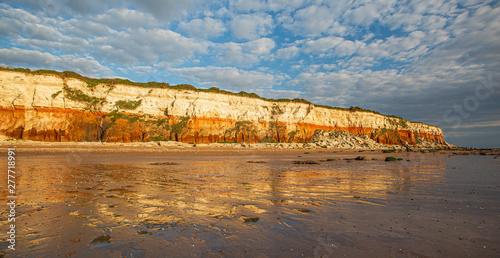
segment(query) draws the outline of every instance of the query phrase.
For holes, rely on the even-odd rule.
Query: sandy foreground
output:
[[[128,257],[202,256],[213,257],[417,257],[466,256],[495,257],[500,249],[500,160],[496,151],[457,151],[384,153],[380,150],[303,149],[283,149],[272,147],[235,146],[231,144],[200,145],[196,146],[172,143],[172,146],[160,146],[155,143],[106,144],[96,143],[64,143],[5,141],[0,143],[0,149],[5,157],[8,148],[15,148],[16,174],[15,250],[10,250],[8,240],[0,243],[2,256]],[[7,190],[7,163],[3,162],[0,184]],[[12,223],[5,219],[0,222],[0,230],[7,233]],[[4,192],[0,197],[2,203],[9,203],[8,193]],[[6,204],[1,216],[7,218],[10,213]],[[395,157],[398,161],[384,161],[388,157]]]

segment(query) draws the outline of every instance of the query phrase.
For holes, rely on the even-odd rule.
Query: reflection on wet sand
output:
[[[293,156],[276,159],[265,155],[252,154],[252,158],[266,163],[248,163],[245,157],[216,157],[212,159],[180,161],[160,155],[148,158],[155,162],[146,162],[137,157],[118,162],[111,158],[105,162],[93,162],[93,153],[82,153],[78,163],[43,155],[32,157],[34,165],[25,164],[19,167],[21,176],[18,181],[19,195],[19,247],[15,255],[105,256],[109,257],[184,256],[190,255],[271,257],[282,256],[395,256],[434,256],[460,254],[494,254],[499,245],[499,227],[487,228],[498,221],[499,201],[491,198],[486,205],[484,196],[461,194],[451,167],[466,167],[462,158],[431,154],[415,156],[399,162],[369,161],[322,161],[315,165],[292,164]],[[466,178],[477,183],[477,189],[489,189],[486,195],[499,193],[499,173],[489,173],[487,182],[477,181],[473,175]],[[486,171],[498,169],[499,161],[491,159]],[[483,204],[483,210],[472,209],[479,203]],[[465,162],[484,162],[479,160],[469,160]]]

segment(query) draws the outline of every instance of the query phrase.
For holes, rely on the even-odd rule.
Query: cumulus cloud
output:
[[[195,81],[201,85],[221,87],[232,90],[239,91],[243,90],[248,91],[248,90],[253,91],[258,88],[270,88],[279,81],[283,79],[283,76],[256,71],[248,71],[239,69],[232,67],[217,67],[210,66],[206,67],[173,68],[170,70],[180,74],[186,78]]]
[[[345,40],[343,39],[345,38],[331,36],[330,37],[326,37],[315,40],[310,40],[305,43],[303,49],[305,53],[325,53],[332,49]]]
[[[87,39],[97,37],[102,37],[113,33],[113,30],[107,26],[94,21],[86,20],[81,20],[74,18],[69,20],[61,22],[59,27],[60,31],[66,35],[72,36],[78,38],[83,38]]]
[[[357,25],[369,25],[375,20],[380,17],[380,15],[379,11],[376,6],[372,4],[367,4],[369,5],[364,5],[351,10],[348,10],[344,15],[344,19],[350,23]]]
[[[173,0],[127,0],[123,1],[109,0],[88,0],[84,1],[76,0],[48,0],[44,1],[30,0],[6,0],[5,2],[14,5],[22,5],[36,13],[42,16],[49,17],[54,17],[67,15],[76,16],[82,16],[97,15],[101,14],[107,10],[114,9],[128,9],[132,11],[137,11],[150,14],[159,21],[167,22],[181,19],[189,13],[198,10],[205,10],[207,5],[221,3],[219,0],[210,1],[194,0],[185,0],[181,1]]]
[[[259,14],[245,14],[239,15],[233,18],[231,22],[231,29],[234,36],[239,39],[244,39],[253,40],[258,38],[262,36],[265,36],[271,33],[273,28],[273,19],[270,15],[261,13]]]
[[[286,89],[271,89],[267,88],[263,89],[259,88],[255,89],[256,95],[257,94],[262,97],[273,99],[285,99],[283,98],[291,99],[298,98],[303,92],[298,90]]]
[[[173,62],[189,58],[198,52],[206,52],[209,43],[184,37],[180,34],[170,30],[158,29],[152,29],[148,30],[140,28],[139,29],[117,32],[109,36],[96,39],[94,41],[98,47],[95,48],[95,52],[100,56],[107,58],[111,63],[130,64],[136,64],[140,62],[151,63],[157,62],[161,60]]]
[[[161,19],[170,20],[174,20],[182,18],[182,16],[187,14],[187,12],[199,7],[203,6],[203,1],[199,0],[185,0],[181,1],[175,0],[132,0],[131,2],[135,5],[142,9],[151,13],[157,17]]]
[[[257,11],[266,9],[266,2],[261,0],[230,0],[229,3],[229,7],[234,10],[244,12]]]
[[[355,43],[347,41],[343,42],[342,46],[336,47],[335,52],[340,51],[341,53],[335,53],[341,55],[342,52],[345,55],[356,54],[362,57],[370,57],[381,60],[384,59],[390,59],[402,62],[409,62],[413,59],[418,59],[428,54],[430,49],[440,45],[443,42],[449,39],[449,33],[441,30],[434,30],[429,32],[419,31],[414,31],[405,36],[397,37],[393,36],[383,39],[375,40],[367,44],[363,42],[356,41]]]
[[[334,50],[333,54],[337,56],[347,56],[352,55],[356,52],[360,45],[359,43],[347,40],[345,40],[337,45]]]
[[[108,68],[102,65],[97,61],[90,57],[78,57],[69,55],[61,56],[56,56],[49,53],[31,50],[26,50],[15,48],[11,49],[0,49],[0,61],[3,66],[10,66],[29,67],[37,69],[53,69],[63,71],[67,70],[74,71],[86,76],[95,77],[108,77],[113,75],[113,72]]]
[[[7,5],[0,4],[0,35],[5,36],[20,36],[24,33],[32,34],[33,29],[31,28],[38,26],[42,20],[38,17],[24,10],[16,8],[13,8]]]
[[[349,56],[354,54],[362,47],[366,45],[365,43],[359,41],[355,41],[347,40],[341,37],[329,36],[330,37],[325,37],[314,40],[308,40],[303,43],[302,48],[302,52],[317,55],[321,58],[326,57],[330,57],[334,56],[338,57]]]
[[[457,10],[456,1],[438,0],[413,0],[408,3],[410,8],[411,8],[413,13],[420,14],[426,13],[435,14],[439,14],[443,15],[455,13]]]
[[[179,24],[179,28],[184,31],[187,32],[190,37],[196,37],[203,38],[216,37],[220,36],[227,30],[224,24],[221,20],[217,20],[209,17],[206,17],[202,19],[193,19],[188,22],[182,22]]]
[[[303,5],[309,1],[305,0],[230,0],[229,5],[231,9],[242,12],[261,11],[278,11],[290,9],[290,10],[294,10],[299,7],[303,6]]]
[[[94,15],[93,20],[97,23],[105,25],[111,28],[119,29],[144,28],[154,27],[159,25],[158,21],[152,16],[140,11],[128,9],[117,9],[113,8],[108,10],[104,14]]]
[[[290,85],[299,85],[304,92],[303,96],[315,103],[329,104],[336,106],[343,106],[348,105],[350,100],[351,100],[347,94],[351,92],[350,90],[356,83],[362,75],[346,71],[340,71],[336,72],[301,72],[294,80],[290,81]]]
[[[232,42],[226,43],[216,46],[218,54],[218,59],[224,63],[231,64],[241,65],[246,66],[252,65],[259,62],[260,60],[268,58],[270,53],[275,47],[275,43],[272,39],[266,38],[259,39],[244,43],[236,43]]]
[[[293,22],[284,25],[284,27],[295,33],[299,35],[314,36],[318,36],[323,34],[332,35],[341,35],[345,34],[347,30],[346,26],[342,25],[336,20],[336,16],[332,14],[332,10],[325,6],[311,5],[311,6],[298,10],[293,16]]]
[[[452,20],[449,15],[440,15],[424,13],[412,13],[407,10],[403,10],[398,12],[386,15],[383,19],[380,20],[382,24],[388,26],[393,30],[401,29],[407,32],[418,30],[426,31],[439,30],[444,28]]]
[[[276,51],[276,57],[280,59],[290,59],[295,57],[299,55],[301,49],[296,46],[289,46],[291,47],[282,48]]]
[[[401,29],[405,31],[412,31],[417,29],[421,27],[423,18],[423,15],[418,14],[406,13],[395,13],[385,17],[381,21],[383,25],[389,26],[390,29],[393,30]]]
[[[119,4],[113,0],[90,0],[86,1],[72,0],[48,0],[44,1],[30,0],[6,0],[2,2],[8,3],[14,5],[21,5],[26,8],[41,16],[48,17],[56,17],[64,14],[68,15],[84,15],[100,13],[104,10],[110,9],[113,6]],[[125,5],[125,3],[123,2],[120,4]]]

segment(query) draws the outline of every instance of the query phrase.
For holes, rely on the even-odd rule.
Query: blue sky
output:
[[[91,0],[87,1],[67,0],[8,0],[0,2],[0,65],[38,69],[71,70],[90,77],[121,77],[140,82],[155,81],[173,84],[187,83],[203,88],[215,86],[225,90],[254,92],[266,98],[304,98],[316,104],[345,107],[357,106],[403,117],[412,121],[420,121],[440,126],[444,131],[446,141],[461,146],[486,147],[500,147],[500,3],[496,1],[459,0],[355,1],[289,0],[231,0],[227,1],[175,0]]]

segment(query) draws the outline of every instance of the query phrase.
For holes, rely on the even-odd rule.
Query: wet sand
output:
[[[206,147],[194,148],[142,146],[105,146],[78,144],[58,144],[2,143],[2,153],[6,157],[6,149],[16,145],[17,192],[16,251],[8,250],[6,242],[1,243],[2,252],[8,256],[131,257],[201,256],[210,257],[387,257],[395,256],[416,257],[468,256],[496,257],[500,252],[500,160],[493,156],[455,155],[451,152],[425,153],[383,153],[379,151],[352,151],[313,149],[236,149],[228,147]],[[5,190],[7,163],[3,161],[0,183]],[[0,223],[0,230],[7,233],[9,224],[4,218]],[[392,162],[383,161],[388,156],[404,159]],[[313,161],[318,164],[295,164],[294,161]],[[0,197],[2,203],[8,203],[5,191]],[[366,156],[369,160],[351,160],[358,156]],[[1,217],[6,218],[8,213],[6,204]]]

